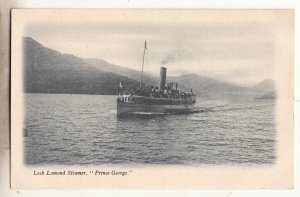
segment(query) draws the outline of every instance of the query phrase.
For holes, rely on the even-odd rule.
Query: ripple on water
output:
[[[83,95],[26,94],[25,109],[25,124],[29,131],[24,141],[25,151],[25,162],[30,165],[44,164],[81,165],[91,164],[95,165],[108,164],[147,165],[210,165],[229,164],[234,165],[271,164],[276,161],[276,136],[274,110],[274,102],[263,101],[216,101],[199,99],[197,106],[207,108],[200,113],[184,115],[174,115],[121,118],[116,117],[116,101],[115,96]]]

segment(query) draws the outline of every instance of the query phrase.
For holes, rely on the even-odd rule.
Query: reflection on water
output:
[[[178,115],[162,115],[123,117],[116,117],[116,96],[83,95],[26,94],[26,109],[25,124],[28,131],[27,135],[24,139],[25,151],[25,163],[32,165],[41,164],[68,165],[79,164],[103,165],[107,164],[138,165],[202,165],[206,164],[223,165],[259,164],[274,163],[276,158],[275,145],[274,101],[261,100],[215,101],[198,99],[197,105],[205,110],[199,113]]]

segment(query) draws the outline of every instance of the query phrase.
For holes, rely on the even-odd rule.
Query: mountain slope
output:
[[[270,79],[265,79],[267,80],[264,80],[254,86],[253,89],[257,94],[256,99],[275,99],[277,98],[277,94],[275,86],[275,81],[274,81]]]
[[[182,84],[186,87],[188,87],[192,88],[195,93],[199,96],[205,96],[213,98],[225,98],[223,97],[229,98],[233,97],[237,98],[242,97],[250,97],[254,94],[251,89],[233,84],[216,80],[208,77],[201,76],[194,74],[190,74],[188,75],[184,75],[177,77],[171,77],[170,81],[171,80],[177,82],[180,84]]]
[[[277,98],[277,94],[276,91],[273,91],[269,92],[255,99],[272,99],[272,100]]]
[[[255,91],[259,94],[265,94],[269,92],[275,91],[275,83],[274,81],[270,79],[265,79],[267,80],[264,80],[254,86],[253,89]]]
[[[115,65],[99,59],[87,59],[81,58],[68,54],[63,54],[57,51],[45,47],[31,38],[25,36],[24,41],[24,77],[25,81],[24,86],[24,91],[31,93],[56,93],[91,94],[117,94],[117,87],[121,80],[126,87],[135,86],[139,86],[141,72],[121,66]],[[171,77],[167,76],[167,81],[172,82],[177,82],[181,90],[189,92],[191,88],[197,96],[201,96],[213,98],[256,98],[274,90],[274,81],[270,80],[266,80],[258,84],[252,88],[245,87],[194,74]],[[143,78],[143,82],[149,85],[153,85],[158,86],[160,77],[151,75],[146,73]]]
[[[126,68],[126,67],[119,66],[112,64],[109,63],[103,60],[94,58],[88,58],[83,60],[92,66],[102,71],[116,73],[116,74],[128,77],[137,81],[140,81],[141,77],[141,72],[136,70]],[[150,74],[144,72],[143,77],[143,82],[150,85],[158,85],[159,79],[158,77],[155,77]]]
[[[101,71],[85,62],[84,60],[75,56],[67,54],[62,54],[56,51],[43,46],[31,38],[25,37],[24,40],[24,74],[25,84],[24,91],[30,93],[62,93],[85,94],[117,94],[117,87],[120,81],[126,84],[133,85],[137,85],[139,81],[110,72]]]

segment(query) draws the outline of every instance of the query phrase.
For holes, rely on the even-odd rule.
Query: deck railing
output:
[[[184,99],[182,98],[178,99],[172,98],[158,98],[152,97],[138,96],[130,94],[119,94],[118,96],[118,100],[119,102],[130,103],[138,103],[151,104],[155,104],[162,105],[160,104],[169,105],[175,105],[190,104],[194,104],[196,100],[196,99],[195,95],[192,96]]]

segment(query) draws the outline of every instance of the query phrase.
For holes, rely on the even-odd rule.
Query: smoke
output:
[[[167,56],[161,61],[161,64],[164,65],[170,63],[177,62],[175,61],[180,61],[189,57],[191,55],[185,50],[181,49],[178,49],[168,52]]]

